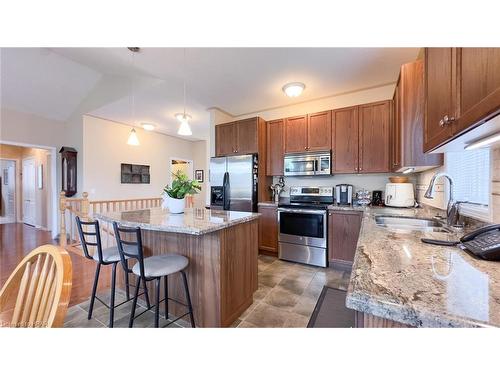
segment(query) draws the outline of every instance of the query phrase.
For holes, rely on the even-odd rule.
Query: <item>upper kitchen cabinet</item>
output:
[[[237,154],[242,154],[259,153],[259,123],[264,121],[256,116],[255,118],[246,119],[218,125],[215,127],[216,145],[216,156],[227,156]]]
[[[243,154],[258,153],[258,118],[244,119],[246,120],[237,121],[237,142],[236,153]]]
[[[443,159],[443,155],[438,153],[432,154],[424,154],[423,149],[424,109],[424,64],[422,59],[414,62],[402,65],[399,78],[395,91],[393,101],[393,122],[392,141],[391,164],[393,172],[400,172],[409,168],[419,171],[442,165]]]
[[[390,154],[390,137],[391,115],[392,101],[383,101],[359,106],[359,160],[358,169],[360,173],[372,173],[389,172]]]
[[[496,48],[425,48],[425,83],[426,117],[424,131],[424,151],[430,151],[446,143],[456,137],[491,118],[500,112],[500,49]]]
[[[280,119],[267,122],[267,159],[266,174],[269,176],[282,176],[284,173],[284,119]]]
[[[231,155],[236,152],[237,142],[237,125],[235,121],[230,123],[222,124],[215,126],[216,148],[216,156],[222,156]]]
[[[452,48],[427,48],[425,51],[425,98],[426,114],[424,130],[424,151],[427,151],[438,146],[447,140],[452,136],[452,128],[445,123],[451,121],[456,117],[454,101],[456,90],[456,73],[454,68],[456,60],[456,50]]]
[[[293,117],[285,119],[285,153],[316,151],[329,151],[331,148],[331,138],[325,135],[330,135],[331,129],[331,111],[325,111],[306,115]]]
[[[500,111],[500,48],[457,48],[458,62],[458,79],[459,94],[459,118],[453,124],[453,133],[457,134],[465,130],[470,126],[476,124],[492,117]]]
[[[343,108],[332,111],[332,135],[331,139],[332,151],[332,173],[358,173],[358,141],[359,137],[358,126],[358,106],[355,107]]]
[[[303,152],[308,150],[307,137],[307,115],[299,116],[287,118],[285,120],[284,129],[285,151],[286,153],[299,152]]]
[[[329,136],[331,133],[331,111],[318,112],[320,113],[309,114],[307,118],[307,151],[323,151],[331,149],[331,137]]]

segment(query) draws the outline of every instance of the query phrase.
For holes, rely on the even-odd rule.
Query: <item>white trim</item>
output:
[[[2,140],[0,144],[2,144],[23,147],[44,149],[45,150],[50,151],[52,159],[51,166],[51,180],[52,200],[51,205],[52,217],[52,221],[51,230],[52,238],[56,238],[58,234],[59,227],[58,226],[58,216],[59,212],[58,210],[59,194],[57,190],[57,169],[56,165],[57,157],[57,147],[53,146],[48,146],[31,144],[27,143],[6,141]],[[22,218],[18,218],[18,222],[23,219]],[[22,165],[21,170],[22,172]]]
[[[18,199],[17,195],[18,183],[17,178],[18,180],[18,163],[19,159],[15,159],[9,158],[0,157],[0,161],[1,160],[11,161],[14,162],[14,223],[15,223],[19,222],[18,213],[18,204],[17,199]],[[21,208],[20,211],[22,211]]]
[[[491,205],[488,206],[484,205],[480,205],[464,203],[460,205],[459,212],[461,215],[474,218],[482,221],[491,222],[492,220],[492,213],[490,209]]]

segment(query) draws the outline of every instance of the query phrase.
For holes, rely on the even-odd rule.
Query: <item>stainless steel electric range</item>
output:
[[[327,227],[327,206],[333,203],[333,187],[290,187],[290,203],[280,203],[278,206],[279,248],[279,258],[285,260],[298,262],[323,267],[327,267],[327,240],[328,236]]]

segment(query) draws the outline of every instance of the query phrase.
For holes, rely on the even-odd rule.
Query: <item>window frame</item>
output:
[[[482,221],[491,222],[493,213],[492,206],[492,181],[493,177],[492,158],[493,157],[492,153],[491,148],[488,148],[489,156],[489,178],[488,201],[488,205],[486,205],[475,203],[464,203],[460,204],[459,209],[459,214],[465,216],[470,217]],[[448,158],[450,154],[446,153],[445,158],[445,165],[446,173],[449,173],[449,167]],[[446,194],[447,202],[449,199],[449,195],[448,190]],[[452,178],[457,179],[453,175]]]

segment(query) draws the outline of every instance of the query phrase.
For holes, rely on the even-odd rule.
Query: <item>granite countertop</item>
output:
[[[171,214],[168,210],[157,207],[154,208],[130,211],[112,212],[106,212],[95,214],[95,218],[101,220],[109,222],[115,221],[124,226],[135,227],[139,227],[146,230],[159,231],[188,234],[193,235],[201,235],[216,231],[242,223],[254,220],[258,218],[261,214],[249,212],[229,211],[216,210],[203,208],[186,208],[184,214]]]
[[[274,201],[261,201],[263,202],[258,202],[258,206],[264,206],[277,207],[278,205],[278,203]]]
[[[352,309],[418,327],[500,327],[500,262],[495,262],[480,260],[455,247],[438,246],[421,243],[420,238],[425,237],[451,241],[461,237],[462,232],[449,233],[408,231],[384,228],[376,225],[374,217],[378,214],[432,218],[436,214],[436,210],[425,208],[410,209],[365,207],[363,220],[345,305]]]

